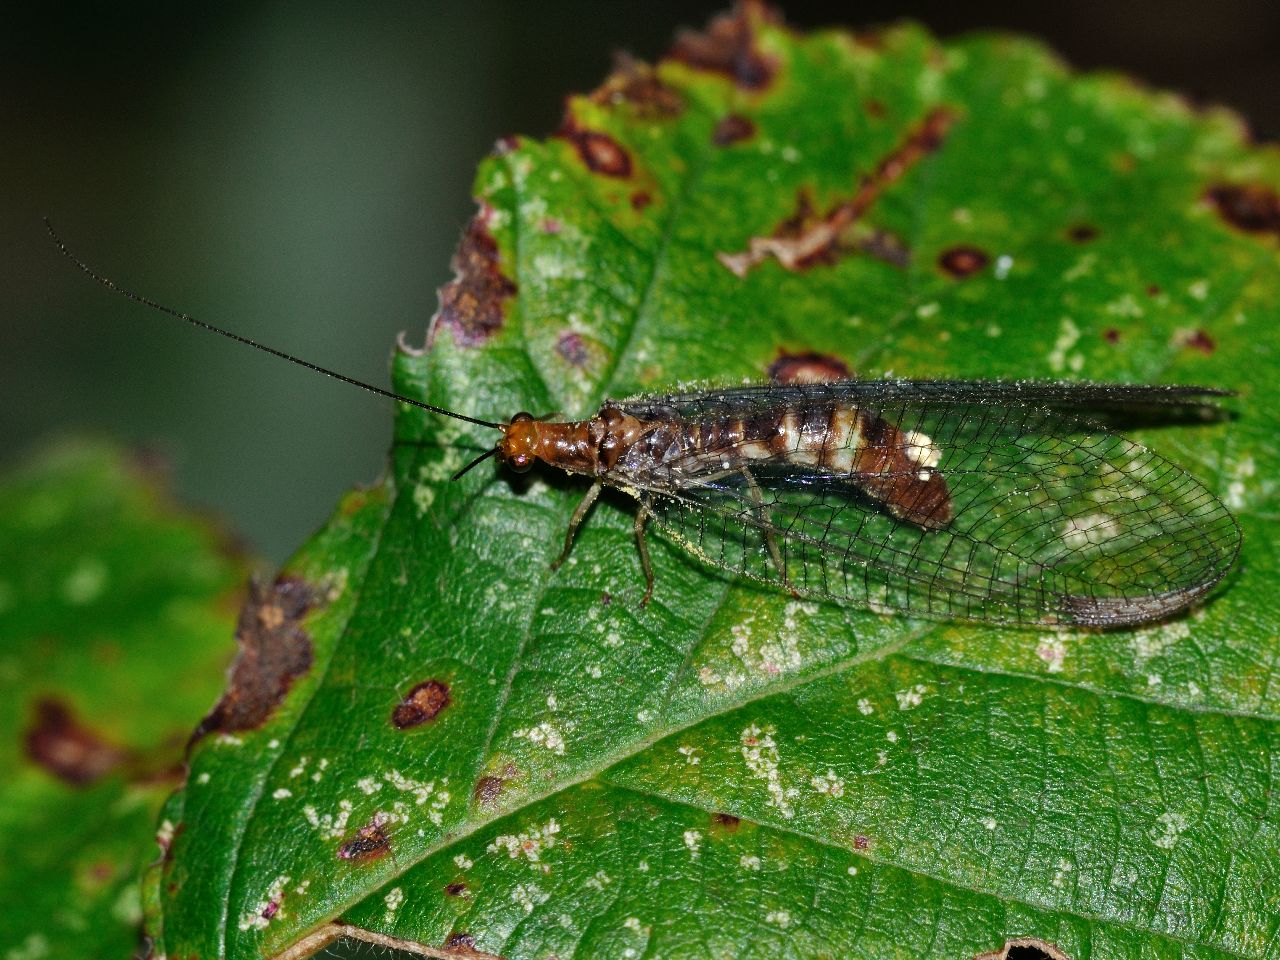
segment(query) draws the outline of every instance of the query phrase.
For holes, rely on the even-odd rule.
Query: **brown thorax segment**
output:
[[[590,475],[604,475],[613,470],[623,455],[654,426],[622,412],[616,407],[607,405],[591,420],[564,422],[546,422],[533,418],[529,413],[517,413],[504,429],[504,435],[498,446],[499,455],[509,467],[519,472],[529,469],[536,459],[569,472]]]

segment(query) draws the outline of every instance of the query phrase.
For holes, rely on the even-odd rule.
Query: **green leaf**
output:
[[[210,520],[175,509],[144,462],[102,445],[68,444],[50,448],[0,480],[0,766],[7,772],[0,784],[0,940],[13,958],[127,957],[139,946],[141,913],[138,879],[141,867],[161,853],[154,840],[156,812],[174,785],[192,715],[200,715],[215,700],[231,645],[228,638],[247,564]]]
[[[1240,567],[1208,605],[1164,625],[1113,633],[1020,631],[921,622],[793,600],[781,592],[729,581],[656,536],[650,539],[658,590],[646,609],[628,498],[607,494],[592,512],[562,570],[550,570],[583,484],[542,470],[517,478],[485,466],[452,484],[447,477],[495,439],[493,433],[402,408],[388,481],[353,498],[287,569],[319,601],[287,629],[304,632],[314,658],[261,728],[204,738],[172,815],[181,828],[162,876],[154,931],[168,956],[298,955],[340,937],[514,957],[970,956],[1030,936],[1073,956],[1277,957],[1280,855],[1272,779],[1280,754],[1276,684],[1276,493],[1278,157],[1249,145],[1237,120],[1108,76],[1075,76],[1028,40],[983,36],[942,44],[910,25],[864,36],[791,33],[749,5],[678,44],[655,71],[629,64],[593,96],[572,99],[560,135],[504,142],[478,173],[479,213],[465,235],[427,350],[398,353],[398,389],[473,416],[502,419],[521,409],[585,417],[605,398],[703,380],[761,379],[776,362],[918,376],[1055,377],[1212,384],[1240,390],[1234,422],[1142,432],[1138,438],[1207,482],[1237,512],[1246,536]]]

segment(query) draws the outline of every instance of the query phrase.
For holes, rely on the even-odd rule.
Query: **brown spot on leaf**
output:
[[[375,815],[373,819],[340,845],[336,855],[340,859],[358,862],[367,862],[381,858],[390,852],[390,838],[385,828],[388,819],[383,815]]]
[[[211,712],[201,721],[192,737],[193,741],[211,732],[228,732],[248,730],[261,726],[284,698],[294,681],[308,671],[312,663],[312,644],[300,623],[320,595],[313,587],[296,577],[282,576],[270,585],[255,580],[251,585],[250,594],[241,611],[236,632],[239,652],[231,670],[226,690]]]
[[[1120,342],[1122,336],[1120,331],[1115,328],[1107,328],[1103,333],[1103,339],[1109,344],[1114,345]]]
[[[609,135],[599,131],[585,129],[579,126],[574,118],[568,116],[557,133],[573,145],[585,166],[592,172],[608,177],[621,179],[629,177],[632,172],[632,160],[626,149]]]
[[[800,271],[822,263],[834,263],[841,251],[859,248],[858,238],[852,235],[854,228],[883,192],[929,154],[939,149],[954,119],[952,111],[939,107],[934,109],[911,131],[900,145],[882,159],[871,173],[862,177],[857,190],[851,198],[837,203],[821,216],[814,216],[812,201],[806,190],[799,194],[796,212],[782,222],[769,237],[752,237],[746,251],[731,254],[721,252],[716,255],[721,263],[740,278],[766,259],[773,257],[787,270]]]
[[[601,595],[600,601],[603,606],[609,606],[612,602],[612,595],[607,591],[603,591]]]
[[[1257,234],[1268,233],[1280,235],[1280,197],[1273,189],[1257,185],[1223,184],[1211,187],[1205,192],[1205,199],[1227,223],[1244,232]]]
[[[579,367],[585,366],[588,360],[588,351],[581,335],[575,332],[564,332],[557,340],[556,350],[560,357],[572,366]]]
[[[541,221],[541,229],[544,234],[553,235],[559,234],[563,228],[562,223],[557,218],[547,217]]]
[[[493,804],[501,794],[505,786],[505,782],[503,778],[495,776],[483,776],[478,779],[473,789],[473,799],[479,806],[488,806]]]
[[[767,370],[767,376],[773,382],[781,384],[797,384],[825,382],[850,378],[852,374],[848,366],[840,358],[815,352],[789,353],[783,351]]]
[[[728,114],[719,121],[714,129],[712,136],[712,141],[715,145],[723,147],[747,140],[754,136],[756,131],[755,125],[749,118],[739,114]]]
[[[126,751],[109,743],[105,739],[76,720],[68,706],[51,698],[37,700],[34,706],[34,719],[25,736],[25,747],[28,758],[54,776],[71,785],[82,786],[92,783],[115,769],[129,757]]]
[[[638,212],[647,208],[652,202],[652,195],[647,191],[634,191],[630,197],[630,201],[632,208]]]
[[[1070,957],[1054,944],[1034,937],[1009,938],[999,950],[976,955],[973,960],[1070,960]]]
[[[455,897],[459,897],[465,895],[468,889],[466,883],[462,881],[455,881],[445,886],[445,892],[448,896]]]
[[[1088,224],[1081,223],[1071,226],[1067,231],[1067,237],[1072,243],[1082,244],[1090,242],[1099,237],[1099,232],[1097,228]]]
[[[704,32],[684,31],[678,37],[668,56],[696,69],[724,74],[743,90],[758,91],[768,86],[777,68],[775,61],[756,49],[756,30],[764,22],[779,22],[777,14],[762,3],[751,0],[741,0],[731,12],[715,17]]]
[[[476,940],[471,934],[464,932],[453,932],[448,936],[442,949],[443,953],[448,956],[454,956],[468,960],[502,960],[501,957],[481,951],[475,946]]]
[[[882,101],[875,99],[869,99],[864,102],[864,109],[867,114],[873,118],[878,119],[883,119],[887,113],[885,105]]]
[[[854,839],[854,848],[858,850],[867,850],[870,846],[870,840],[866,835],[857,834]]]
[[[1193,349],[1206,355],[1212,355],[1216,350],[1217,345],[1215,339],[1208,333],[1202,329],[1186,330],[1177,332],[1174,337],[1175,343],[1185,348]]]
[[[452,261],[455,278],[439,290],[438,325],[451,328],[456,345],[467,347],[479,345],[501,328],[503,321],[503,301],[517,293],[517,285],[501,273],[497,246],[486,225],[487,211],[482,211],[470,221]],[[437,328],[433,328],[432,339]]]
[[[422,682],[413,687],[393,710],[391,720],[398,729],[409,729],[434,720],[451,703],[450,688],[446,683],[433,678]]]
[[[938,261],[939,265],[946,273],[955,278],[960,279],[969,277],[983,270],[990,261],[988,254],[979,248],[969,245],[958,245],[943,252],[940,256]]]
[[[684,110],[684,101],[678,92],[661,82],[652,66],[626,53],[617,53],[615,57],[614,69],[604,82],[591,96],[592,101],[604,106],[626,104],[630,106],[638,116],[650,118],[671,118],[679,115]]]
[[[712,823],[713,827],[730,833],[736,832],[741,823],[741,819],[734,815],[722,812],[716,812],[712,818]]]
[[[1152,284],[1146,288],[1147,295],[1151,297],[1156,297],[1160,295],[1162,291],[1160,285]]]

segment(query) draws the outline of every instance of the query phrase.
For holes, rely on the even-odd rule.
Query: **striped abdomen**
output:
[[[723,474],[750,467],[785,466],[844,477],[881,502],[896,517],[926,528],[941,528],[952,520],[951,498],[945,479],[936,469],[942,452],[924,434],[902,431],[875,414],[842,404],[824,404],[735,418],[711,418],[688,422],[677,418],[649,421],[650,430],[626,452],[622,466],[624,471],[678,485],[681,478]]]

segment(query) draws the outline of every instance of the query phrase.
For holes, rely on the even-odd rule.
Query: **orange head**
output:
[[[519,412],[513,416],[510,422],[504,429],[504,434],[497,447],[498,454],[509,468],[520,473],[528,471],[539,457],[543,441],[540,432],[541,423],[527,412]]]

